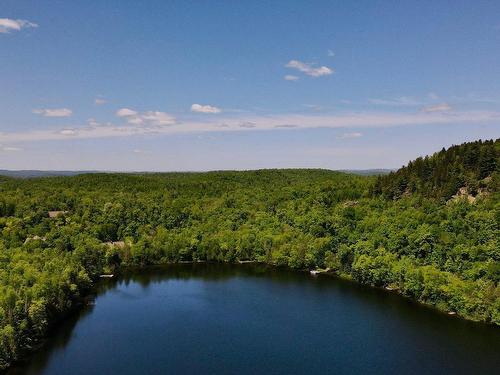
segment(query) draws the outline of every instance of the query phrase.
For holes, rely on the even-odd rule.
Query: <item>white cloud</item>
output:
[[[0,33],[9,33],[12,31],[19,31],[24,28],[34,28],[38,27],[38,25],[29,21],[20,19],[15,20],[7,18],[0,18]]]
[[[118,110],[117,110],[115,114],[119,117],[124,117],[135,116],[139,113],[138,112],[127,108],[122,108]]]
[[[89,118],[87,121],[88,126],[93,127],[97,127],[101,125],[99,122],[98,122],[93,118]]]
[[[335,54],[330,48],[327,52],[327,56],[330,57],[334,57],[335,55]]]
[[[165,112],[157,111],[149,111],[142,113],[126,108],[121,108],[116,112],[116,116],[124,118],[129,124],[136,125],[162,126],[167,125],[173,125],[176,121],[174,117]]]
[[[299,80],[299,77],[298,76],[290,75],[285,75],[284,78],[284,80],[291,81],[295,81]]]
[[[104,105],[107,101],[105,99],[101,98],[95,98],[94,102],[96,106],[97,105]]]
[[[362,133],[358,132],[354,132],[350,133],[345,133],[340,136],[338,137],[342,139],[357,138],[362,137]]]
[[[66,136],[73,136],[79,133],[76,130],[72,129],[64,129],[60,131],[59,134]]]
[[[50,117],[70,117],[72,114],[72,110],[67,108],[60,108],[58,109],[37,109],[33,110],[33,113],[43,115],[41,116]]]
[[[439,112],[451,111],[452,107],[448,104],[446,103],[442,103],[440,104],[423,107],[421,111],[426,113]]]
[[[130,124],[136,125],[140,125],[144,123],[144,121],[141,117],[137,116],[128,116],[126,119],[126,121]]]
[[[141,119],[148,122],[153,125],[161,126],[166,125],[172,125],[176,122],[175,118],[167,113],[158,111],[149,111],[144,113],[141,117]]]
[[[369,101],[371,104],[389,106],[417,106],[422,105],[422,102],[416,99],[411,97],[402,96],[396,98],[386,99],[370,98]]]
[[[307,75],[314,77],[319,77],[333,74],[334,70],[326,66],[314,67],[314,64],[310,63],[306,63],[296,60],[290,60],[284,67],[296,69],[301,72]]]
[[[439,98],[439,97],[436,93],[432,92],[428,93],[428,95],[429,99],[434,100],[440,99]]]
[[[192,112],[203,113],[216,114],[221,112],[223,111],[219,108],[209,105],[192,104],[191,109]]]

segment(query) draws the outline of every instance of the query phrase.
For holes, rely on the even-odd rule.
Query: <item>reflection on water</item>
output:
[[[447,316],[391,293],[323,275],[313,278],[310,274],[272,268],[262,265],[184,264],[126,271],[117,279],[103,280],[96,289],[95,305],[86,306],[59,325],[43,348],[25,361],[9,371],[7,375],[22,374],[89,374],[238,373],[309,373],[314,371],[336,373],[376,373],[385,374],[414,373],[495,374],[500,367],[500,329]]]

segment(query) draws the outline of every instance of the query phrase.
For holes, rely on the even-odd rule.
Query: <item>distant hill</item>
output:
[[[473,196],[484,191],[496,190],[498,186],[500,163],[500,139],[495,140],[476,141],[453,146],[447,149],[443,149],[431,156],[421,157],[408,163],[408,165],[377,179],[372,191],[373,195],[382,195],[387,198],[394,199],[414,193],[418,193],[424,196],[444,199],[448,199],[457,194],[460,190],[462,194],[469,194]]]
[[[69,176],[81,175],[80,174],[96,173],[96,171],[53,171],[31,170],[0,170],[0,175],[5,176],[19,178],[25,178],[46,177]]]
[[[35,170],[0,170],[0,176],[4,176],[16,178],[28,178],[49,177],[72,176],[95,173],[116,173],[114,172],[104,172],[95,170],[93,171],[55,171]],[[393,169],[367,169],[365,170],[339,170],[339,172],[349,173],[364,176],[370,176],[385,175],[390,173]],[[134,174],[148,174],[159,173],[157,172],[123,172],[121,173]]]

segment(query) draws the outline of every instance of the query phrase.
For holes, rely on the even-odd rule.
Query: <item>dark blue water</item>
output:
[[[104,282],[93,306],[86,307],[82,312],[65,321],[54,333],[45,348],[11,371],[8,375],[19,374],[86,374],[303,374],[320,373],[343,374],[500,374],[500,328],[472,323],[436,312],[390,293],[325,276],[315,277],[306,274],[250,265],[236,266],[208,265],[181,265],[126,274],[117,280]]]

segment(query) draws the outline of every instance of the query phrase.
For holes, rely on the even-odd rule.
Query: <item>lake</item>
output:
[[[102,280],[93,303],[65,320],[52,334],[46,345],[23,363],[11,369],[7,374],[81,375],[118,374],[308,374],[312,373],[361,374],[498,374],[500,366],[500,328],[465,321],[417,304],[393,293],[338,279],[327,275],[313,276],[306,273],[283,270],[257,265],[184,264],[136,271],[128,271],[115,280]]]

